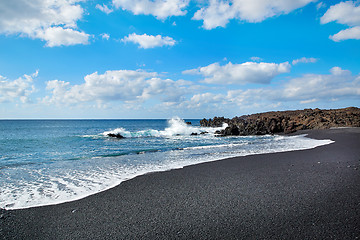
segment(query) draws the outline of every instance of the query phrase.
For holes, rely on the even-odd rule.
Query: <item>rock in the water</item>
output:
[[[240,135],[240,133],[239,128],[235,125],[231,125],[227,127],[226,127],[224,131],[224,135],[236,136]]]
[[[109,133],[110,134],[106,134],[110,137],[116,138],[120,139],[125,138],[125,137],[118,133],[117,134]]]

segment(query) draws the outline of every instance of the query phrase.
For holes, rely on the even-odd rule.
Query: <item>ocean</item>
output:
[[[200,127],[199,120],[173,118],[169,120],[0,120],[0,208],[11,209],[17,209],[61,203],[79,199],[113,187],[124,181],[149,172],[170,170],[194,164],[218,160],[230,157],[247,155],[308,149],[331,143],[331,140],[316,140],[308,138],[304,135],[292,136],[279,136],[275,135],[253,136],[220,137],[214,135],[214,131],[227,127],[213,128]],[[106,136],[110,133],[120,133],[125,139],[117,139]],[[199,134],[206,131],[208,134]],[[193,123],[188,125],[185,121]]]

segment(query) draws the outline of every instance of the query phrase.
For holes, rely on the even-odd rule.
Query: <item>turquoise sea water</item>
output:
[[[291,137],[277,136],[218,137],[213,134],[218,128],[203,128],[199,126],[199,120],[185,120],[192,122],[192,126],[185,124],[184,120],[177,118],[167,120],[0,120],[0,208],[14,209],[53,204],[75,200],[110,188],[123,181],[148,172],[168,170],[198,163],[212,161],[234,156],[305,149],[331,143],[331,140],[315,140],[300,136]],[[126,139],[116,139],[108,137],[107,133],[121,133]],[[210,132],[207,134],[195,136],[191,133],[199,133],[204,131]]]

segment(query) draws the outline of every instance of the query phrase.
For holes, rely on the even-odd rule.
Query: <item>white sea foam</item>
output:
[[[147,130],[143,130],[134,132],[127,131],[126,129],[122,128],[117,128],[115,129],[110,131],[106,131],[102,133],[103,136],[107,136],[109,134],[120,134],[124,137],[130,138],[141,137],[159,137],[161,136],[160,131],[152,129]]]
[[[243,142],[245,143],[231,144],[233,143],[229,144],[213,145],[198,146],[192,147],[188,147],[182,149],[184,150],[197,150],[206,149],[223,148],[227,148],[238,147],[249,143]]]
[[[212,128],[214,127],[196,127],[186,124],[185,121],[177,117],[170,120],[169,119],[169,124],[170,126],[163,131],[161,131],[161,135],[164,136],[188,135],[190,135],[193,133],[199,134],[203,132],[214,133],[218,130],[220,130],[224,129],[228,126],[225,122],[222,127]]]
[[[129,131],[124,128],[120,127],[113,130],[103,132],[101,135],[106,136],[109,134],[119,134],[123,136],[128,138],[143,137],[161,137],[184,136],[188,136],[194,133],[198,134],[206,132],[212,134],[214,134],[218,130],[224,129],[228,126],[225,122],[222,127],[201,127],[193,126],[186,124],[184,120],[177,117],[174,117],[167,122],[169,126],[163,130],[158,130],[152,129],[144,130],[133,132]]]

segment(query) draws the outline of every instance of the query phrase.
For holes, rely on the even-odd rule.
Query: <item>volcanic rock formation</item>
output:
[[[348,107],[350,108],[328,110],[314,109],[308,109],[292,111],[286,111],[270,112],[247,115],[230,119],[222,117],[215,117],[212,119],[204,119],[200,121],[201,126],[214,127],[219,127],[223,125],[223,123],[227,123],[229,125],[224,130],[218,131],[215,133],[223,136],[236,135],[260,135],[282,133],[291,133],[298,130],[313,129],[327,129],[333,127],[360,127],[360,109],[355,107]]]

